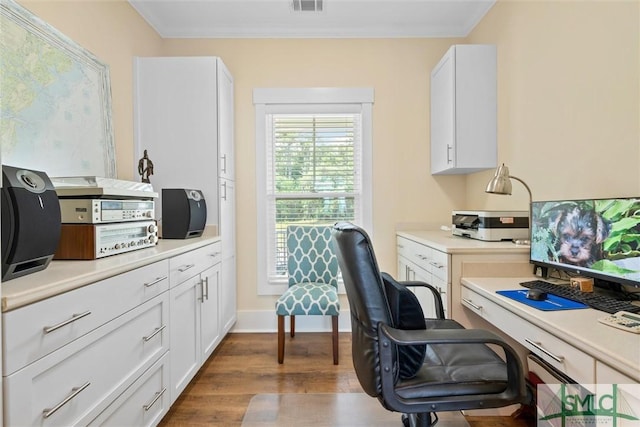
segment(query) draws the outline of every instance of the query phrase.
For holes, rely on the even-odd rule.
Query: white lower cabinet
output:
[[[177,284],[171,283],[170,295],[171,305],[171,341],[172,345],[171,366],[171,402],[176,399],[195,375],[201,366],[211,354],[221,339],[220,324],[219,294],[220,282],[220,256],[208,257],[202,254],[219,252],[216,247],[205,247],[171,260],[170,264],[171,276],[182,280],[186,271],[192,273],[191,277]]]
[[[64,426],[87,425],[123,426],[156,426],[226,333],[221,324],[235,316],[235,303],[221,315],[221,253],[220,240],[205,246],[163,260],[150,263],[124,273],[3,313],[3,424],[9,426]]]
[[[169,349],[167,325],[169,317],[168,295],[164,293],[115,319],[43,358],[4,378],[5,424],[11,426],[61,426],[86,425],[100,413],[137,378]]]
[[[449,294],[449,258],[447,254],[405,238],[397,236],[398,281],[416,281],[428,283],[436,288],[441,296],[445,312],[445,317],[448,317],[449,309],[448,292]],[[430,290],[419,287],[411,287],[420,302],[426,317],[432,318],[436,317],[434,301]]]

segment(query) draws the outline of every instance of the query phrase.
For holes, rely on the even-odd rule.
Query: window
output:
[[[258,200],[258,294],[280,294],[286,288],[287,272],[286,227],[290,224],[332,224],[341,220],[354,222],[370,230],[371,226],[371,129],[371,106],[374,91],[367,89],[256,89],[253,94],[256,107],[257,188]]]

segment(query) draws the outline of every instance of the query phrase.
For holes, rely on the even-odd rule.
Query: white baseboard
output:
[[[275,310],[255,311],[241,311],[237,311],[237,321],[230,331],[234,333],[262,333],[277,332],[277,317]],[[331,332],[331,320],[329,316],[296,316],[296,332]],[[339,332],[351,332],[350,314],[349,310],[344,310],[340,312],[338,324]],[[285,317],[285,330],[289,332],[289,317]]]

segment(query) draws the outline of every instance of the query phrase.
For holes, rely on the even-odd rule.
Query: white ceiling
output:
[[[323,0],[323,12],[293,11],[292,0],[128,0],[131,4],[146,21],[164,38],[346,38],[441,37],[466,37],[494,4],[496,0]]]

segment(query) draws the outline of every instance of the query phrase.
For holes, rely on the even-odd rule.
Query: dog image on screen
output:
[[[592,209],[575,206],[559,212],[552,224],[552,229],[556,237],[556,254],[560,262],[572,264],[582,267],[589,267],[596,261],[602,259],[602,243],[610,233],[610,224]]]

